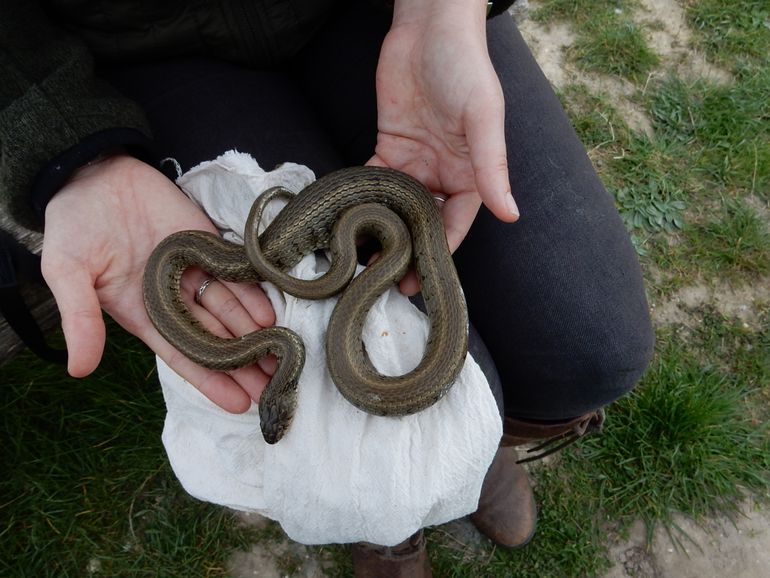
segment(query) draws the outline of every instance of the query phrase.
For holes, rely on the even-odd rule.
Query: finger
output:
[[[193,386],[214,403],[230,413],[243,413],[251,407],[252,400],[260,396],[259,384],[255,382],[253,391],[248,391],[232,377],[226,373],[213,371],[196,364],[190,360],[172,346],[155,331],[141,337],[146,344],[174,371]]]
[[[415,270],[410,267],[410,268],[404,277],[399,281],[399,289],[401,293],[409,297],[413,296],[420,292],[420,283]]]
[[[442,211],[442,215],[448,244],[449,248],[452,253],[457,249],[467,234],[478,212],[480,205],[479,197],[474,194],[457,194],[449,197],[444,204]]]
[[[254,402],[259,403],[260,398],[266,386],[269,382],[272,374],[268,374],[262,370],[261,365],[252,365],[236,369],[227,373],[249,396]]]
[[[252,401],[258,402],[261,395],[270,378],[255,365],[237,369],[226,373],[207,369],[193,362],[161,336],[147,318],[147,323],[138,328],[136,334],[162,359],[178,374],[194,386],[213,402],[227,411],[234,413],[241,413],[248,410]],[[201,307],[195,306],[192,312],[210,332],[224,338],[232,337],[226,328]]]
[[[258,360],[257,365],[248,366],[228,372],[237,383],[241,384],[243,388],[253,394],[252,399],[258,401],[264,387],[277,368],[277,359],[272,354]],[[226,327],[215,317],[201,305],[193,304],[189,306],[192,312],[210,332],[222,338],[229,339],[242,336],[247,333],[234,333]]]
[[[269,327],[275,325],[275,312],[269,299],[263,290],[257,284],[237,283],[224,282],[224,284],[239,301],[260,328]]]
[[[188,271],[182,276],[181,289],[183,300],[191,310],[197,310],[195,306],[199,304],[230,331],[230,335],[239,336],[255,331],[260,327],[236,296],[220,281],[200,271]],[[208,281],[208,285],[202,285]]]
[[[519,211],[511,192],[507,165],[506,146],[504,128],[504,104],[498,87],[486,100],[488,105],[475,107],[466,124],[466,133],[477,190],[484,203],[496,217],[506,222],[515,222],[519,216]]]
[[[215,305],[212,312],[211,303],[216,303],[222,297],[217,297],[217,286],[221,286],[221,291],[229,294],[223,298],[228,300],[232,295],[227,288],[215,281],[208,285],[204,292],[199,304],[194,302],[194,298],[190,297],[190,292],[183,291],[183,299],[193,315],[200,321],[205,328],[215,335],[225,339],[239,337],[258,330],[263,329],[246,314],[246,319],[240,314],[232,316],[227,311],[231,306],[236,308],[236,305]],[[251,392],[255,391],[253,385],[255,378],[258,385],[258,393],[253,399],[257,401],[265,384],[274,373],[277,367],[277,360],[271,355],[258,360],[257,365],[243,368],[231,372],[232,377],[246,389]],[[224,315],[215,311],[218,306],[223,307],[226,311]]]
[[[100,304],[95,290],[93,280],[88,272],[75,264],[61,264],[49,265],[44,261],[43,274],[59,308],[68,354],[68,373],[74,377],[84,377],[94,371],[100,362],[104,348],[106,332]]]

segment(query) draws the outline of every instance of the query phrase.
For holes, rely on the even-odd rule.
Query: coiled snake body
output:
[[[144,272],[144,299],[148,314],[161,335],[190,359],[207,368],[225,371],[248,365],[271,352],[279,359],[278,368],[262,395],[259,404],[260,422],[265,442],[276,443],[289,427],[296,403],[296,387],[304,362],[304,347],[299,336],[288,328],[270,327],[238,338],[224,339],[210,333],[191,314],[181,298],[180,281],[185,268],[195,265],[222,280],[240,282],[270,281],[286,292],[309,300],[330,297],[345,288],[330,319],[326,341],[327,364],[333,380],[342,395],[354,405],[371,414],[396,416],[414,413],[433,405],[451,386],[463,365],[467,349],[468,321],[464,298],[447,244],[439,212],[428,189],[406,174],[386,168],[360,167],[340,170],[316,181],[292,198],[260,236],[257,231],[263,208],[273,197],[291,194],[281,188],[265,192],[253,206],[247,221],[243,248],[203,231],[182,231],[163,240],[151,255]],[[390,377],[379,374],[367,357],[361,337],[365,316],[379,295],[405,274],[413,254],[430,323],[430,331],[423,359],[413,371],[401,376]],[[308,252],[326,248],[331,252],[331,269],[319,279],[306,282],[284,274]],[[355,239],[362,234],[374,235],[383,247],[379,258],[352,281],[356,265]]]

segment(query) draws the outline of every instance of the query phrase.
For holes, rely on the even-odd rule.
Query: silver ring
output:
[[[209,277],[203,281],[200,286],[195,293],[194,298],[195,303],[200,305],[203,295],[205,291],[211,283],[211,282],[215,281],[215,277]]]
[[[433,194],[433,196],[434,200],[441,204],[445,203],[448,197],[446,195],[438,194]]]

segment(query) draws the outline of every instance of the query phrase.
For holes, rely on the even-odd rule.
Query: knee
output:
[[[648,320],[625,327],[603,323],[584,328],[579,332],[565,332],[558,352],[533,352],[520,373],[514,370],[522,379],[509,383],[509,379],[504,379],[505,414],[514,417],[553,420],[570,419],[606,406],[630,392],[638,383],[648,366],[653,354],[654,334],[651,324]]]
[[[637,322],[632,326],[620,327],[612,325],[581,334],[579,345],[574,343],[562,375],[562,392],[568,392],[567,397],[572,399],[572,407],[568,413],[576,416],[605,406],[627,394],[636,386],[646,370],[652,358],[654,345],[654,332],[650,321],[648,317],[642,322]]]
[[[573,387],[585,392],[586,402],[591,404],[593,408],[599,408],[616,400],[631,391],[642,377],[652,358],[654,343],[654,333],[650,323],[642,327],[634,327],[633,331],[619,336],[612,335],[609,339],[604,336],[595,336],[595,346],[585,352],[582,358],[575,361]]]

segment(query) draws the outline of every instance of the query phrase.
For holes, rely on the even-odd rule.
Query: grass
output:
[[[80,380],[65,378],[63,367],[47,365],[27,353],[2,367],[1,410],[5,439],[0,448],[0,460],[6,467],[0,483],[3,498],[0,513],[0,575],[11,577],[59,577],[93,575],[120,576],[225,576],[228,551],[249,546],[252,534],[236,526],[228,512],[192,499],[180,488],[166,460],[160,440],[165,410],[154,370],[154,358],[139,342],[112,326],[103,364],[93,376]]]
[[[685,4],[690,25],[700,33],[698,40],[699,46],[705,49],[712,60],[731,67],[737,63],[748,61],[752,64],[767,65],[770,55],[767,51],[768,39],[767,23],[770,16],[770,5],[764,0],[738,0],[734,2],[727,2],[723,0],[687,0]]]
[[[695,225],[689,233],[690,245],[684,250],[689,258],[695,259],[705,267],[709,267],[716,272],[729,272],[733,278],[736,274],[749,273],[762,275],[770,272],[770,232],[766,222],[761,219],[754,210],[742,202],[733,200],[722,203],[722,214],[702,225]]]
[[[721,84],[695,77],[685,78],[653,61],[638,68],[635,74],[611,66],[609,59],[621,49],[604,40],[607,33],[592,30],[591,21],[611,20],[613,10],[628,17],[635,7],[628,3],[547,0],[538,4],[537,19],[569,21],[578,32],[577,42],[565,55],[576,65],[586,67],[584,46],[592,46],[593,69],[627,78],[637,85],[629,104],[642,106],[652,124],[652,135],[628,127],[613,105],[613,97],[579,84],[562,91],[562,99],[599,172],[613,193],[643,261],[651,294],[661,299],[687,284],[727,284],[738,288],[769,283],[770,236],[767,208],[770,185],[770,113],[766,96],[769,92],[770,6],[766,2],[688,1],[683,3],[695,46],[732,75],[733,81]],[[634,519],[643,519],[651,532],[659,524],[676,534],[673,515],[678,512],[698,519],[716,511],[730,512],[749,491],[766,499],[770,470],[769,424],[770,354],[768,304],[760,298],[748,305],[756,319],[750,323],[724,315],[709,303],[689,312],[691,326],[658,327],[658,349],[653,367],[635,392],[613,406],[605,435],[585,440],[577,451],[566,452],[559,468],[570,481],[570,488],[603,512],[620,533]],[[623,56],[632,67],[636,60],[633,52]]]
[[[646,38],[641,28],[631,20],[612,13],[608,13],[587,23],[573,48],[574,57],[581,66],[587,70],[618,76],[633,80],[644,79],[652,68],[660,62],[658,56],[648,47]]]
[[[699,359],[687,343],[676,337],[663,334],[656,362],[636,391],[614,407],[611,424],[603,436],[587,440],[572,458],[592,465],[582,473],[595,483],[601,506],[616,521],[627,524],[637,518],[644,519],[651,531],[658,522],[671,527],[674,513],[683,513],[695,517],[704,516],[714,511],[735,509],[747,491],[763,493],[767,486],[770,467],[770,440],[766,426],[760,427],[753,423],[745,409],[746,398],[751,391],[739,376]]]
[[[729,81],[716,82],[668,70],[646,41],[648,31],[633,17],[640,6],[630,0],[544,0],[533,4],[533,17],[544,22],[569,21],[578,40],[565,56],[575,68],[620,79],[632,87],[627,103],[648,115],[651,131],[630,127],[617,97],[578,82],[560,89],[560,96],[636,243],[652,299],[661,302],[686,285],[734,289],[748,294],[741,317],[711,301],[684,309],[685,324],[659,324],[656,358],[637,390],[611,407],[604,434],[586,439],[546,467],[533,468],[541,516],[534,543],[522,550],[506,552],[448,526],[429,530],[429,546],[436,576],[599,576],[609,567],[608,546],[636,520],[645,520],[649,532],[662,525],[679,541],[674,518],[679,513],[699,519],[717,512],[730,513],[747,493],[766,499],[770,468],[770,297],[758,290],[770,282],[770,58],[770,5],[764,0],[681,0],[694,48],[728,73]],[[0,449],[3,466],[0,512],[0,576],[226,576],[229,553],[259,542],[275,553],[277,566],[286,576],[301,572],[302,559],[280,547],[284,535],[274,523],[258,532],[244,528],[225,510],[189,499],[174,479],[160,443],[164,412],[151,357],[137,342],[112,326],[104,363],[96,375],[77,382],[26,354],[2,368],[2,418],[6,438]],[[329,576],[352,575],[346,547],[328,546],[313,551],[329,564]]]
[[[577,42],[570,48],[570,53],[580,66],[586,70],[623,77],[634,81],[643,80],[651,69],[659,63],[659,57],[649,48],[644,29],[629,17],[636,3],[628,0],[607,0],[592,2],[588,0],[547,0],[540,4],[534,15],[537,20],[546,21],[557,19],[573,21],[578,32]]]
[[[710,183],[712,188],[722,188],[734,194],[760,194],[766,199],[770,174],[770,105],[764,97],[770,85],[770,69],[754,71],[733,84],[717,85],[701,79],[691,81],[671,76],[656,84],[650,94],[648,105],[658,137],[664,142],[683,151],[687,149],[692,176]]]

